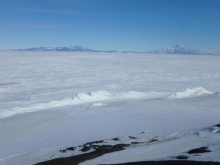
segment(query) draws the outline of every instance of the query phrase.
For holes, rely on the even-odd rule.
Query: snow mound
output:
[[[197,87],[195,88],[190,89],[188,87],[186,90],[182,92],[178,92],[173,94],[167,97],[170,99],[179,99],[190,98],[194,97],[203,96],[207,95],[212,94],[211,92],[207,90],[202,87]]]
[[[78,101],[79,100],[85,102],[101,101],[113,99],[117,97],[121,97],[120,96],[119,94],[111,93],[107,91],[97,91],[95,92],[89,92],[88,94],[86,93],[76,93],[76,96],[72,99],[76,101]]]
[[[89,106],[93,107],[97,107],[104,106],[106,104],[100,103],[94,103]]]

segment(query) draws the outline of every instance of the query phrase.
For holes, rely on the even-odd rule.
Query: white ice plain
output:
[[[157,135],[161,141],[172,138],[176,138],[166,142],[132,148],[116,153],[108,154],[101,157],[84,163],[84,164],[115,163],[130,161],[159,160],[166,160],[182,154],[191,149],[198,147],[207,146],[212,152],[189,158],[189,160],[220,161],[218,157],[220,150],[220,134],[218,128],[208,129],[208,127],[220,123],[220,98],[219,94],[220,88],[220,56],[172,55],[93,53],[25,52],[7,52],[1,51],[0,56],[0,145],[0,165],[27,165],[59,157],[67,157],[81,153],[68,152],[63,154],[58,151],[67,147],[80,145],[87,142],[118,137],[140,136],[140,140],[149,139]],[[147,135],[140,135],[141,132],[147,132]],[[169,146],[167,153],[163,150]]]

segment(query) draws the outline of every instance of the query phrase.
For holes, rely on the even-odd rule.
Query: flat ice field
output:
[[[8,52],[0,51],[0,160],[0,165],[28,165],[56,158],[72,156],[82,153],[79,148],[74,151],[69,151],[61,154],[60,150],[73,146],[78,146],[91,141],[104,140],[110,144],[114,144],[110,139],[117,137],[125,143],[138,142],[145,142],[138,145],[129,146],[126,150],[104,155],[98,158],[82,163],[86,164],[111,163],[121,163],[131,161],[160,160],[175,160],[176,156],[185,155],[189,160],[208,161],[215,161],[220,162],[220,128],[213,125],[220,124],[220,56],[176,55],[165,55],[109,53],[79,53],[57,52]],[[211,152],[196,155],[188,154],[188,150],[206,146]],[[152,143],[144,143],[157,135],[160,141]],[[136,137],[136,139],[128,139],[129,136]]]

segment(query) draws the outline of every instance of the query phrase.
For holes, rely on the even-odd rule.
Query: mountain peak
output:
[[[179,44],[174,46],[174,48],[188,48],[186,46],[181,43]]]
[[[148,53],[161,54],[194,54],[192,55],[199,54],[207,54],[204,52],[199,51],[189,48],[181,43],[179,44],[174,46],[170,48],[168,48],[160,49],[148,52]]]

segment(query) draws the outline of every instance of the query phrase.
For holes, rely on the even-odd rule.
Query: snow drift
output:
[[[178,92],[173,94],[167,97],[170,99],[182,99],[196,97],[201,96],[205,96],[213,93],[207,90],[202,87],[197,87],[190,89],[188,88],[184,91],[182,92]]]
[[[133,91],[117,93],[113,93],[106,91],[95,91],[97,92],[80,93],[76,93],[74,97],[65,98],[65,99],[57,101],[51,101],[47,103],[43,103],[24,107],[15,107],[9,110],[1,110],[0,113],[0,118],[3,118],[12,116],[17,114],[21,114],[30,112],[34,112],[42,110],[51,109],[68,106],[77,105],[81,104],[94,103],[93,106],[99,106],[103,104],[99,102],[114,100],[123,99],[137,99],[139,98],[152,99],[160,97],[165,94],[158,92],[148,92],[146,93]]]

